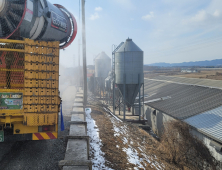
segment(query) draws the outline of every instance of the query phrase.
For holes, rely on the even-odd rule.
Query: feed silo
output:
[[[134,103],[135,99],[139,92],[141,87],[144,82],[143,65],[143,51],[132,41],[133,40],[128,38],[125,42],[115,53],[115,77],[116,75],[115,82],[123,96],[124,94],[124,89],[125,91],[125,103],[130,110],[130,107],[134,105]]]
[[[96,80],[97,87],[100,91],[103,90],[104,92],[105,84],[105,80],[108,76],[110,70],[111,72],[111,58],[104,52],[100,52],[102,53],[98,54],[94,61],[95,61],[95,82]]]

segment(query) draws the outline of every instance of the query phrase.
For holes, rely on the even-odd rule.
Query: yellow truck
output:
[[[34,41],[29,39],[19,40],[0,39],[0,142],[27,140],[39,140],[56,139],[58,136],[58,116],[60,105],[60,100],[58,88],[59,88],[59,42]]]

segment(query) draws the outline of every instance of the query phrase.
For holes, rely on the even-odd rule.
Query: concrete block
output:
[[[71,121],[85,121],[86,119],[86,115],[84,114],[79,113],[77,114],[72,114],[71,119]]]
[[[77,93],[75,97],[78,98],[83,98],[83,93]]]
[[[77,107],[73,106],[73,112],[72,110],[71,114],[78,113],[85,113],[84,110],[84,108],[82,107]]]
[[[87,166],[65,166],[64,165],[63,170],[89,170],[89,167]]]
[[[73,169],[75,170],[84,170],[86,169],[82,169],[84,166],[84,168],[88,167],[89,170],[92,170],[92,162],[89,160],[62,160],[58,162],[60,163],[58,164],[60,169],[62,169],[64,167],[69,167],[69,170],[70,170],[71,167],[71,169],[72,170],[72,168],[79,168],[81,169]]]
[[[70,135],[66,137],[69,139],[74,139],[78,140],[82,139],[80,140],[85,140],[87,143],[87,152],[88,158],[89,160],[89,155],[90,145],[89,140],[89,136],[72,136]]]
[[[72,136],[83,136],[87,135],[87,129],[85,124],[81,125],[82,124],[71,124],[70,126],[70,130],[69,135]]]
[[[77,162],[78,160],[82,161],[83,160],[88,160],[88,153],[87,149],[88,151],[87,140],[85,139],[69,139],[67,144],[67,148],[65,156],[65,160],[75,160]],[[77,165],[79,165],[78,163]]]
[[[67,123],[72,124],[81,124],[84,125],[82,124],[87,125],[87,122],[85,121],[70,121]]]
[[[75,98],[75,103],[83,103],[83,98]]]
[[[73,107],[83,107],[83,103],[75,103],[74,102]]]

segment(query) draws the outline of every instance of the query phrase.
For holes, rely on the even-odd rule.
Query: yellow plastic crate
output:
[[[52,64],[47,63],[46,66],[46,71],[52,71]]]
[[[58,99],[60,99],[56,96],[55,96],[51,98],[51,103],[54,104],[58,104]]]
[[[25,88],[24,93],[25,96],[32,96],[34,92],[34,88]]]
[[[27,105],[36,104],[40,103],[39,102],[38,97],[32,96],[25,96],[23,99],[23,103]]]
[[[46,66],[48,65],[43,62],[42,62],[40,63],[39,64],[39,71],[46,71]]]
[[[25,77],[24,75],[25,79],[39,79],[39,72],[37,71],[33,71],[27,70],[29,71],[25,71]]]
[[[58,86],[59,82],[56,80],[52,80],[52,88],[58,88]]]
[[[27,87],[31,87],[29,88],[35,87],[39,87],[39,81],[35,79],[25,79],[25,83],[24,86]]]
[[[59,76],[58,72],[52,72],[51,77],[53,78],[51,79],[58,80],[59,80]]]
[[[25,62],[25,69],[27,70],[40,71],[39,66],[40,64],[37,62]]]
[[[28,52],[25,56],[25,61],[28,62],[35,62],[37,57],[35,54],[28,54]]]
[[[52,69],[51,67],[52,71],[59,72],[59,65],[57,64],[52,64]]]
[[[39,97],[39,104],[45,104],[45,97]]]
[[[46,80],[46,87],[48,88],[52,88],[52,80]]]
[[[40,79],[44,80],[47,79],[47,72],[43,71],[39,72],[38,75],[39,79]]]
[[[46,87],[46,81],[48,80],[38,80],[39,84],[39,87],[44,88]]]
[[[51,101],[51,97],[48,97],[48,95],[45,99],[45,104],[52,104]]]
[[[56,105],[50,105],[51,107],[51,112],[58,112],[58,106]]]
[[[51,96],[52,94],[52,89],[46,89],[46,94],[47,96]]]
[[[45,96],[46,94],[46,88],[39,88],[39,96]]]
[[[47,62],[46,59],[48,57],[44,56],[41,56],[41,54],[38,58],[38,62],[42,63],[43,61],[44,63]]]
[[[38,108],[39,106],[39,111],[42,112],[46,112],[47,111],[46,108],[48,106],[44,105],[39,105]]]

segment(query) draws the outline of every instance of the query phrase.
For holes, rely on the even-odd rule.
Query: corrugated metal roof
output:
[[[147,96],[146,101],[154,100],[154,102],[152,102],[146,104],[161,111],[175,118],[183,120],[187,118],[204,112],[218,107],[222,105],[222,90],[213,88],[191,85],[174,83],[174,82],[145,79],[144,81],[145,85],[144,89],[145,91],[145,95],[149,95]],[[165,100],[161,100],[155,101],[155,100],[162,97],[167,97],[165,96],[170,96],[171,98]]]
[[[190,78],[177,77],[169,76],[158,76],[151,79],[153,79],[162,81],[166,81],[178,83],[194,85],[203,86],[209,87],[218,88],[222,89],[222,81],[220,80],[214,80],[206,79]]]
[[[222,106],[221,106],[217,108],[203,113],[189,118],[184,120],[184,121],[197,129],[201,132],[204,133],[210,137],[222,143]]]

